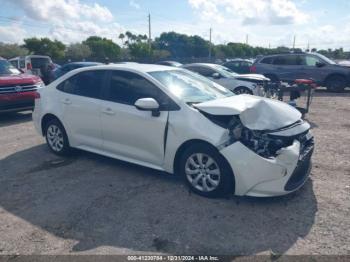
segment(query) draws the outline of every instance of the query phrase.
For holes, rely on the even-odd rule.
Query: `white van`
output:
[[[41,69],[46,66],[52,64],[52,60],[49,56],[35,55],[30,55],[26,56],[16,57],[8,60],[13,66],[21,70],[26,73],[37,75],[41,76]]]

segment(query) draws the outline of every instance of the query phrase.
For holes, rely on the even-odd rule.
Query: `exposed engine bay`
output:
[[[244,126],[240,120],[239,116],[217,116],[204,113],[205,116],[215,123],[229,130],[229,138],[222,146],[227,146],[235,142],[239,141],[247,147],[259,155],[265,158],[270,158],[278,156],[278,151],[281,149],[292,145],[295,140],[298,140],[302,145],[301,152],[307,146],[307,142],[310,138],[309,129],[303,132],[296,135],[288,136],[284,136],[278,135],[278,131],[286,129],[284,128],[277,130],[268,130],[264,131],[256,130],[252,130]],[[298,121],[294,126],[297,125],[302,124],[302,121]],[[313,141],[309,141],[308,143],[313,144]],[[276,135],[273,133],[277,133]]]

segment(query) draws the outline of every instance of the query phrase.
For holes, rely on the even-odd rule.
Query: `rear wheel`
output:
[[[61,123],[56,119],[52,119],[46,124],[45,131],[45,136],[47,144],[50,150],[54,153],[61,156],[66,155],[69,153],[70,149],[68,138],[66,134],[65,130]]]
[[[326,86],[328,91],[333,92],[340,92],[344,91],[347,82],[345,77],[336,75],[334,76],[330,76],[326,81]]]
[[[183,154],[180,161],[180,171],[183,175],[186,182],[192,191],[200,195],[207,197],[218,197],[226,195],[233,192],[234,184],[233,174],[232,173],[231,168],[221,154],[214,148],[208,145],[202,144],[195,144],[186,149]]]
[[[252,95],[253,93],[249,88],[245,87],[239,87],[235,88],[233,92],[238,95],[241,94],[248,94]]]

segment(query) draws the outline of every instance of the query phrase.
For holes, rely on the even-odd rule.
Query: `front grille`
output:
[[[39,87],[38,85],[30,84],[31,85],[25,84],[21,84],[23,85],[18,84],[20,85],[14,85],[0,86],[0,94],[4,94],[15,93],[23,92],[34,91],[38,89]]]

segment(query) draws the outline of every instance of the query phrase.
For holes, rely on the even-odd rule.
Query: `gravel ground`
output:
[[[320,91],[314,97],[311,112],[307,118],[312,125],[316,141],[313,170],[310,179],[300,191],[284,197],[263,199],[233,196],[228,199],[207,199],[191,194],[177,177],[85,152],[78,152],[69,159],[58,158],[49,152],[42,138],[36,134],[29,113],[13,114],[0,117],[0,254],[146,254],[150,253],[183,254],[217,254],[242,255],[265,254],[350,254],[350,93],[332,94]]]

